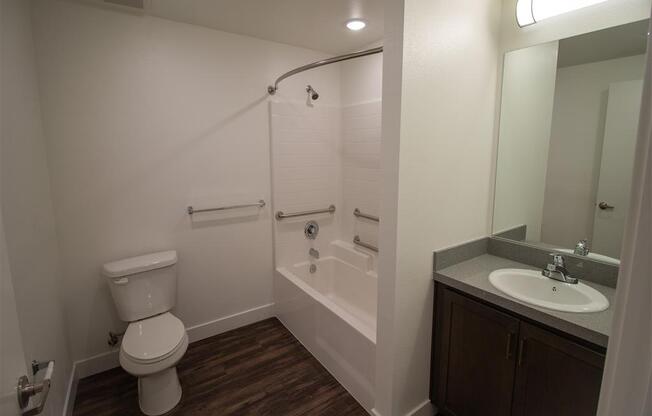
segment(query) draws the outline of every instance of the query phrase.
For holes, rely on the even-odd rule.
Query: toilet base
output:
[[[156,416],[164,414],[173,409],[179,402],[182,395],[182,391],[175,366],[162,371],[148,376],[142,376],[138,378],[138,387],[139,403],[141,411],[146,415],[151,416]]]

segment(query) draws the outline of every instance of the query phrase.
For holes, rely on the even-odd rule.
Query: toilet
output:
[[[138,378],[138,391],[140,410],[147,415],[161,415],[173,409],[180,402],[182,391],[175,366],[187,351],[188,337],[183,323],[169,311],[175,306],[177,277],[176,269],[177,257],[176,251],[166,251],[121,260],[104,264],[101,273],[107,278],[111,293],[120,319],[129,323],[123,338],[119,355],[120,364],[124,370]]]

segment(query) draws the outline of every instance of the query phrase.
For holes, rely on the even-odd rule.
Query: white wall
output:
[[[645,55],[635,56],[562,68],[558,69],[547,172],[543,218],[542,241],[564,247],[574,247],[578,240],[585,238],[593,240],[593,224],[602,150],[609,85],[616,82],[643,79]]]
[[[382,96],[383,60],[383,54],[381,53],[340,63],[341,77],[341,102],[342,106],[346,106],[381,100]],[[374,44],[364,48],[365,49],[380,46],[382,44]]]
[[[21,0],[2,0],[2,34],[1,123],[0,195],[6,250],[1,250],[4,276],[10,272],[15,296],[16,308],[26,360],[56,360],[56,366],[52,387],[44,415],[62,415],[71,367],[65,328],[62,294],[63,289],[46,156],[46,146],[43,135],[32,35],[29,3]],[[3,336],[7,335],[3,327]]]
[[[272,303],[272,217],[270,199],[269,107],[265,87],[279,75],[294,67],[325,57],[320,53],[165,20],[122,13],[71,2],[34,2],[35,31],[44,117],[55,206],[65,280],[66,306],[73,357],[78,360],[106,351],[107,330],[124,327],[117,317],[106,283],[98,273],[102,263],[127,256],[173,248],[179,251],[179,289],[176,313],[189,327]],[[339,104],[339,70],[333,67],[307,73],[282,82],[278,99],[305,100],[305,85],[312,82],[321,94],[320,103]],[[258,214],[256,210],[235,211],[225,216],[199,215],[193,223],[184,210],[189,203],[200,207],[255,201],[263,197],[269,204]]]
[[[432,306],[432,252],[455,243],[486,235],[490,227],[490,197],[493,156],[499,53],[500,3],[488,0],[439,1],[425,0],[406,0],[404,18],[392,7],[386,6],[387,27],[403,23],[402,86],[400,98],[392,88],[383,90],[383,105],[393,110],[400,99],[400,143],[396,146],[396,119],[383,120],[382,160],[385,177],[398,169],[398,183],[391,180],[384,184],[381,232],[381,254],[377,372],[377,412],[383,415],[403,415],[426,402],[428,397]],[[384,73],[394,81],[400,69],[397,63],[386,64]],[[389,165],[397,160],[387,153],[398,153],[398,166]],[[385,54],[385,61],[398,58],[393,54]],[[387,229],[396,223],[396,231]],[[396,241],[390,241],[395,232]],[[397,212],[393,207],[398,201]]]
[[[557,67],[558,42],[550,42],[524,49],[507,53],[504,57],[499,140],[496,177],[493,232],[498,233],[522,225],[527,225],[526,239],[532,241],[540,241],[546,175]]]

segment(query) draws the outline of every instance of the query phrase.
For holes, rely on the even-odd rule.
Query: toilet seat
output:
[[[142,320],[130,323],[124,335],[121,349],[127,358],[134,363],[145,364],[151,364],[162,360],[174,354],[181,344],[186,333],[183,323],[171,313],[167,312],[162,314]]]

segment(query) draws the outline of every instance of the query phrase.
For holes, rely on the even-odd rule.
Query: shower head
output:
[[[315,91],[311,85],[307,85],[306,90],[312,100],[316,100],[319,98],[319,94]]]

